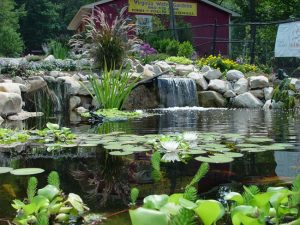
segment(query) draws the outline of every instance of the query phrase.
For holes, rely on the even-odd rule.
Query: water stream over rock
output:
[[[158,78],[158,86],[160,99],[160,103],[161,107],[175,107],[194,106],[198,106],[197,90],[195,81],[192,79],[186,78],[160,77],[162,78]]]

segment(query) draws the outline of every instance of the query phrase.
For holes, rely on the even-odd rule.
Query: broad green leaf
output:
[[[0,167],[0,174],[8,173],[9,172],[13,170],[13,168],[7,167]]]
[[[235,225],[265,225],[265,222],[261,222],[257,216],[257,210],[255,207],[242,205],[234,208],[231,213],[232,224]]]
[[[173,194],[169,197],[168,202],[170,202],[174,203],[178,205],[180,204],[179,201],[180,198],[183,198],[183,194],[181,193],[176,193],[174,194]]]
[[[169,196],[167,195],[150,195],[143,199],[144,205],[142,205],[146,208],[151,209],[155,209],[159,210],[162,207],[168,202]]]
[[[193,202],[183,198],[180,198],[179,201],[180,205],[185,208],[191,210],[197,208],[197,204],[196,204]]]
[[[46,197],[42,196],[35,196],[32,200],[30,204],[24,206],[23,208],[26,215],[31,215],[31,214],[39,212],[39,210],[43,208],[47,208],[49,204],[49,200]]]
[[[53,130],[58,130],[59,129],[59,125],[57,124],[55,124],[48,122],[46,125],[48,129]]]
[[[10,171],[11,174],[16,175],[32,175],[42,173],[44,172],[44,170],[40,168],[25,168],[21,169],[17,169]]]
[[[214,224],[224,215],[225,211],[223,206],[220,202],[213,200],[199,200],[195,203],[199,206],[198,207],[194,209],[194,210],[198,216],[199,216],[202,221],[204,225],[210,225]]]
[[[79,195],[72,193],[71,192],[68,196],[68,199],[67,199],[70,203],[79,213],[80,214],[82,214],[85,210],[86,209],[87,209],[84,204],[82,200]]]
[[[129,210],[130,217],[131,219],[132,225],[168,225],[168,218],[167,213],[155,210],[143,208],[142,207],[135,210]]]
[[[181,206],[174,203],[169,202],[169,203],[166,204],[161,208],[160,209],[161,212],[165,212],[168,216],[175,215],[177,215],[182,207]]]
[[[55,186],[51,185],[48,185],[43,188],[38,190],[38,194],[39,196],[43,196],[47,198],[50,201],[59,194],[59,190]]]
[[[228,200],[235,201],[238,205],[242,205],[244,203],[244,199],[243,199],[242,195],[236,192],[232,192],[228,193],[227,195],[225,195],[224,199],[228,201]]]

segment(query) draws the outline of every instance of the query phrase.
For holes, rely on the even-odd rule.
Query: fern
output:
[[[179,213],[174,216],[171,220],[171,221],[170,225],[196,225],[195,218],[195,213],[191,210],[187,210],[189,209],[182,208],[179,212]]]
[[[152,155],[151,160],[151,164],[153,169],[151,174],[152,178],[155,182],[157,182],[161,180],[162,176],[160,169],[160,166],[161,156],[159,152],[156,152]]]
[[[47,213],[39,213],[37,216],[37,220],[36,225],[49,225],[49,219],[47,215]]]
[[[191,186],[187,188],[186,187],[184,194],[184,196],[183,197],[188,200],[195,202],[197,199],[197,189],[195,187]]]
[[[195,185],[196,184],[206,175],[209,170],[209,164],[207,163],[202,163],[200,167],[190,183],[190,184],[187,185],[186,189],[190,187]]]
[[[296,193],[295,194],[291,196],[291,200],[290,202],[292,206],[296,206],[300,204],[300,173],[295,179],[292,185],[292,191]]]
[[[29,181],[28,179],[27,194],[28,200],[31,202],[36,193],[36,192],[38,181],[36,177],[30,177]]]
[[[252,185],[248,187],[244,186],[243,186],[245,190],[243,194],[242,195],[244,199],[246,204],[249,204],[251,200],[252,200],[254,195],[258,194],[260,191],[258,187],[254,185]]]
[[[139,195],[139,189],[135,188],[132,188],[131,190],[130,197],[132,206],[133,205],[135,205],[138,197]]]
[[[60,186],[60,179],[58,173],[56,171],[52,171],[48,176],[48,184],[51,185],[52,185],[58,188],[59,190]]]

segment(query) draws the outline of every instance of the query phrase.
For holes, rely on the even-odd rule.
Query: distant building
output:
[[[230,48],[230,27],[228,26],[231,22],[232,17],[237,17],[241,15],[214,3],[208,0],[174,0],[174,5],[175,15],[179,15],[182,16],[183,20],[188,23],[193,27],[190,31],[192,34],[192,42],[200,55],[208,55],[212,52],[214,36],[217,41],[215,45],[215,53],[220,53],[225,55],[229,54]],[[136,18],[136,22],[139,27],[144,28],[148,30],[152,30],[152,16],[157,15],[168,14],[168,1],[146,0],[102,0],[94,3],[82,6],[69,24],[68,29],[79,32],[83,30],[82,18],[86,15],[92,14],[94,8],[99,8],[108,14],[117,15],[121,8],[128,5],[128,15]],[[212,24],[216,23],[218,26],[217,31]]]

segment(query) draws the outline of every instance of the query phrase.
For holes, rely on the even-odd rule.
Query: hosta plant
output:
[[[89,210],[78,195],[71,193],[65,195],[59,186],[59,178],[57,172],[51,172],[48,178],[48,184],[43,188],[37,190],[38,183],[36,178],[30,178],[28,184],[27,193],[27,197],[22,201],[18,199],[14,200],[12,206],[16,211],[16,216],[13,221],[14,224],[20,225],[43,224],[41,225],[54,224],[72,224],[79,220],[83,215],[83,214]]]

